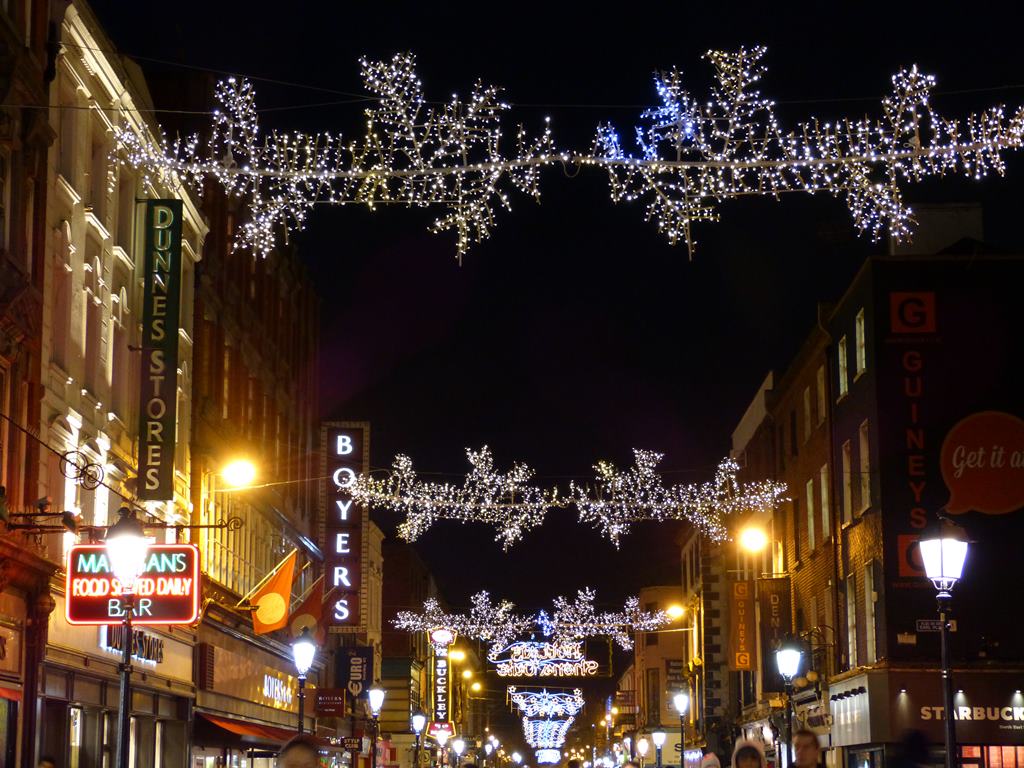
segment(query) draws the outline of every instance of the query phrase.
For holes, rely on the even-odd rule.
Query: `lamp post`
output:
[[[462,738],[458,738],[452,741],[452,749],[456,756],[455,764],[457,768],[460,764],[462,755],[466,747],[466,743]]]
[[[685,691],[680,691],[673,696],[673,705],[679,715],[680,723],[680,743],[681,757],[685,752],[685,723],[690,701],[689,693]]]
[[[133,646],[132,618],[134,610],[134,594],[136,583],[145,570],[149,543],[142,525],[137,519],[133,510],[123,507],[119,511],[119,520],[108,528],[105,539],[105,547],[110,569],[121,586],[122,596],[122,662],[120,668],[120,706],[118,720],[118,738],[116,756],[116,768],[128,768],[131,706],[131,650]]]
[[[642,736],[636,741],[636,749],[638,756],[639,754],[641,768],[643,768],[644,762],[649,749],[649,743],[647,738]]]
[[[493,746],[491,742],[488,741],[484,746],[485,756],[483,762],[485,767],[487,765],[491,754],[493,750]]]
[[[775,652],[777,668],[784,681],[787,699],[786,710],[786,732],[788,761],[787,768],[792,766],[795,758],[792,744],[793,736],[792,730],[793,704],[792,700],[793,692],[793,679],[799,670],[803,652],[802,647],[794,639],[786,639]]]
[[[962,529],[947,519],[942,519],[937,526],[926,532],[919,541],[919,548],[926,575],[933,583],[937,591],[937,607],[940,623],[940,647],[944,705],[945,767],[952,768],[957,763],[952,673],[949,655],[949,638],[951,607],[951,590],[962,574],[968,550],[968,543]]]
[[[412,715],[411,722],[412,728],[415,734],[414,753],[413,768],[419,768],[419,755],[421,743],[421,735],[426,723],[426,716],[422,711],[418,711]]]
[[[316,650],[316,645],[308,627],[305,627],[292,645],[293,658],[298,677],[298,734],[304,734],[304,710],[306,677],[312,665]]]
[[[660,731],[654,731],[651,736],[656,750],[656,762],[657,768],[662,768],[663,747],[666,741],[666,732],[658,730]]]
[[[377,744],[380,712],[385,698],[386,692],[381,686],[378,681],[367,692],[371,712],[372,720],[371,755],[371,768],[376,768],[377,748]]]
[[[439,746],[438,762],[440,766],[446,762],[445,758],[447,749],[445,747],[450,734],[445,730],[439,730],[434,734]]]

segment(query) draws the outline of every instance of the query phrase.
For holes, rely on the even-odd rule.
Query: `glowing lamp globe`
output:
[[[296,669],[300,678],[304,678],[307,674],[312,665],[315,656],[316,646],[308,627],[303,629],[299,636],[292,645],[292,649],[293,657]]]
[[[795,642],[791,640],[786,640],[775,652],[777,669],[780,675],[787,681],[791,681],[797,675],[803,654],[802,648]]]
[[[673,705],[679,715],[684,716],[688,710],[689,704],[689,694],[685,692],[679,692],[673,696]]]
[[[641,758],[646,757],[649,750],[649,743],[646,737],[642,737],[637,740],[636,745],[636,750]]]
[[[968,543],[962,529],[948,520],[943,520],[940,525],[930,530],[923,535],[918,545],[926,576],[931,580],[941,597],[950,597],[950,591],[957,581],[961,578],[968,550]]]
[[[452,741],[452,748],[456,755],[460,757],[466,749],[466,743],[463,739],[459,738]]]
[[[435,732],[434,736],[438,743],[443,749],[448,740],[450,733],[446,730],[441,729]]]
[[[105,539],[105,547],[111,571],[126,592],[134,591],[135,584],[145,571],[149,543],[142,525],[137,519],[134,511],[125,507],[120,509],[120,516],[117,522],[109,527]]]
[[[657,749],[661,749],[664,745],[666,741],[667,736],[665,732],[661,731],[656,731],[651,734],[652,741]]]
[[[378,717],[384,702],[386,692],[378,682],[367,691],[371,712],[374,718]]]
[[[426,724],[427,717],[421,712],[417,712],[412,715],[411,721],[414,732],[418,735],[422,732]]]
[[[522,756],[519,752],[514,752],[512,755],[512,759],[517,765],[521,763],[522,761]]]
[[[240,459],[231,462],[222,468],[221,475],[227,485],[236,488],[240,488],[248,486],[252,484],[256,477],[256,466],[251,462],[244,459]]]
[[[765,549],[768,544],[768,537],[766,533],[763,529],[755,527],[748,527],[741,530],[739,537],[740,546],[745,550],[749,552],[759,552]]]

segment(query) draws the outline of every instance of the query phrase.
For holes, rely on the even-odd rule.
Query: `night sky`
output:
[[[453,236],[428,234],[429,212],[392,207],[372,213],[356,208],[318,210],[298,243],[323,294],[322,401],[324,417],[373,421],[373,466],[386,468],[396,452],[408,452],[419,469],[460,477],[465,470],[464,447],[491,446],[500,465],[523,460],[548,484],[589,477],[598,458],[629,466],[633,447],[664,451],[666,476],[674,482],[703,481],[729,448],[731,432],[769,369],[783,369],[815,322],[816,301],[837,299],[867,255],[885,247],[858,237],[843,201],[793,195],[782,201],[750,200],[724,205],[720,223],[697,225],[698,246],[692,262],[683,246],[671,247],[643,217],[642,205],[611,204],[605,175],[591,169],[572,179],[554,168],[544,173],[541,204],[514,195],[512,213],[500,213],[493,237],[457,264]],[[593,3],[568,11],[551,4],[337,3],[178,2],[171,5],[106,0],[93,6],[116,45],[154,75],[188,74],[179,64],[293,83],[256,82],[258,107],[299,107],[265,114],[266,125],[360,134],[363,103],[302,106],[345,100],[362,91],[356,59],[416,52],[427,98],[444,100],[453,90],[465,94],[477,77],[504,86],[513,108],[508,130],[520,119],[536,134],[549,114],[560,147],[586,149],[598,122],[611,120],[627,138],[642,106],[653,103],[651,73],[675,65],[682,69],[693,93],[706,94],[711,68],[699,58],[705,50],[763,43],[769,46],[764,92],[779,100],[784,126],[802,118],[877,115],[892,72],[913,62],[939,77],[937,108],[954,116],[1001,101],[1011,106],[1024,100],[1024,70],[1017,23],[1009,9],[984,3],[985,17],[948,14],[933,4],[837,4],[833,12],[762,2],[750,13],[733,4],[618,4],[606,11]],[[562,511],[505,557],[486,527],[440,526],[417,546],[456,605],[481,587],[530,607],[546,607],[554,595],[592,584],[605,602],[617,602],[644,584],[678,582],[678,526],[641,526],[617,551]],[[1018,212],[1024,161],[1009,157],[1009,179],[969,183],[954,179],[908,189],[911,201],[979,201],[985,205],[986,239],[998,248],[1019,248]]]

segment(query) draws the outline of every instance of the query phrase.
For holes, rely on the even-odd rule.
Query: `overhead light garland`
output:
[[[576,601],[571,603],[562,596],[554,600],[554,612],[549,616],[544,610],[533,616],[515,613],[513,604],[507,601],[494,604],[486,591],[472,595],[469,614],[444,611],[434,597],[424,601],[422,613],[399,611],[392,623],[398,629],[410,632],[431,632],[439,628],[501,648],[509,645],[518,636],[535,628],[558,643],[570,643],[594,637],[612,637],[625,651],[632,648],[632,633],[651,631],[670,622],[671,618],[663,611],[647,612],[640,610],[638,598],[632,597],[628,599],[622,612],[597,613],[594,604],[596,593],[590,588],[579,590]]]
[[[741,467],[729,457],[720,462],[712,482],[666,486],[655,470],[664,454],[634,449],[635,466],[621,472],[608,462],[595,464],[595,488],[572,482],[567,496],[560,496],[557,488],[545,489],[530,484],[535,472],[526,465],[516,462],[508,473],[496,472],[491,452],[485,445],[480,451],[466,450],[471,469],[461,485],[420,481],[409,457],[398,454],[387,477],[360,476],[347,488],[357,503],[405,515],[396,532],[405,541],[415,541],[437,521],[481,522],[496,527],[496,539],[506,551],[528,531],[542,525],[549,509],[575,507],[581,521],[592,525],[616,546],[636,521],[688,521],[715,542],[726,539],[725,520],[738,513],[771,509],[785,497],[786,485],[771,481],[740,483],[736,476]]]
[[[512,703],[524,717],[532,718],[539,717],[557,717],[576,716],[585,704],[581,689],[575,689],[571,692],[560,691],[550,692],[546,689],[538,690],[522,690],[514,686],[509,686],[507,690]]]
[[[438,628],[444,628],[463,636],[500,646],[506,645],[534,625],[531,618],[514,613],[514,605],[507,601],[492,603],[488,591],[481,591],[471,597],[471,607],[468,614],[445,612],[435,598],[429,598],[424,602],[422,614],[409,611],[399,611],[393,623],[396,628],[411,632],[424,632],[429,633]]]
[[[532,719],[524,717],[522,723],[525,740],[530,747],[536,750],[543,749],[557,749],[564,744],[569,728],[575,720],[574,716],[563,719]]]
[[[627,152],[613,125],[602,124],[588,153],[557,150],[547,121],[535,136],[518,126],[513,141],[505,141],[501,117],[510,109],[497,88],[478,81],[466,101],[456,96],[434,107],[425,98],[412,54],[397,54],[389,61],[360,60],[364,85],[378,103],[366,111],[365,131],[360,139],[346,140],[339,133],[261,132],[251,82],[231,78],[218,84],[214,95],[221,106],[214,114],[211,138],[153,142],[126,129],[116,128],[116,160],[161,177],[168,183],[218,181],[229,194],[247,198],[252,216],[237,232],[237,243],[265,256],[275,247],[279,232],[303,229],[309,211],[317,204],[403,205],[443,209],[431,230],[455,230],[458,256],[490,235],[498,208],[509,208],[513,188],[539,200],[539,170],[555,163],[604,169],[609,175],[612,201],[646,201],[646,216],[673,243],[683,242],[693,251],[692,223],[717,220],[719,203],[747,196],[774,197],[786,192],[823,193],[844,199],[858,228],[877,240],[886,230],[898,239],[910,234],[913,213],[903,200],[902,184],[957,171],[978,179],[991,171],[1004,174],[1003,150],[1019,150],[1024,140],[1024,107],[1007,117],[1001,105],[959,120],[940,116],[929,103],[936,79],[912,66],[892,76],[892,94],[882,100],[882,117],[802,122],[787,132],[779,125],[772,102],[753,87],[764,77],[764,46],[730,52],[710,51],[705,56],[715,69],[716,85],[706,100],[686,92],[676,69],[654,78],[661,105],[641,113],[642,125],[635,130],[637,153]]]

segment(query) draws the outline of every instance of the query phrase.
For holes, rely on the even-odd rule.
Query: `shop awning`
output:
[[[6,699],[12,701],[20,702],[22,699],[22,694],[21,690],[18,690],[1,685],[0,686],[0,698]]]
[[[217,728],[228,733],[240,738],[242,742],[258,745],[280,746],[295,736],[297,732],[282,727],[262,724],[214,715],[203,712],[197,712],[200,717]]]

